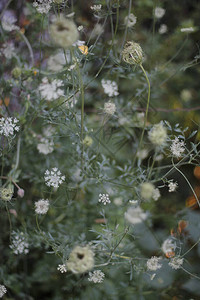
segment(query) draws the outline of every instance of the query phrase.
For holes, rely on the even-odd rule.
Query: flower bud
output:
[[[16,79],[20,78],[21,76],[21,72],[22,74],[21,68],[17,67],[15,67],[12,71],[12,76]]]
[[[18,189],[17,193],[20,198],[23,198],[25,193],[25,191],[24,190],[20,188],[21,189]]]
[[[123,50],[122,53],[122,57],[125,62],[129,64],[135,65],[139,65],[142,64],[144,57],[143,58],[143,53],[142,49],[139,44],[132,41],[128,41],[125,45]]]

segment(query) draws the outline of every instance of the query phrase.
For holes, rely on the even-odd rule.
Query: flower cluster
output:
[[[105,93],[106,94],[110,97],[116,96],[119,95],[118,91],[118,87],[116,82],[114,81],[102,79],[101,82],[103,88]]]
[[[178,137],[175,137],[175,138],[172,143],[170,147],[171,152],[173,156],[175,156],[177,158],[181,157],[183,153],[185,150],[185,143],[183,141],[179,141]]]
[[[151,271],[155,271],[161,268],[162,266],[163,265],[158,262],[162,259],[159,257],[154,256],[152,257],[147,262],[147,269]]]
[[[174,192],[176,190],[178,186],[177,182],[171,181],[168,183],[169,192]]]
[[[15,48],[13,43],[5,43],[1,46],[3,47],[0,50],[0,54],[4,56],[6,57],[4,58],[11,59],[14,55],[15,57]]]
[[[46,214],[49,208],[49,206],[50,204],[48,199],[44,200],[45,199],[42,199],[36,202],[35,203],[35,210],[36,214]]]
[[[151,129],[148,134],[148,137],[152,144],[156,146],[161,146],[165,144],[167,137],[167,131],[165,127],[164,127],[162,123],[157,123],[159,124],[155,124]]]
[[[27,254],[29,251],[29,244],[27,238],[23,232],[17,233],[13,232],[13,236],[12,243],[10,246],[10,247],[13,251],[13,253],[17,255],[20,254]]]
[[[148,214],[143,211],[139,206],[137,207],[131,206],[133,207],[129,207],[127,211],[124,215],[126,220],[131,224],[136,224],[140,223],[146,219],[147,219]]]
[[[88,281],[90,281],[96,283],[102,283],[104,279],[105,275],[101,270],[96,270],[92,272],[89,272],[89,276]]]
[[[40,154],[41,153],[46,155],[48,154],[52,152],[53,152],[54,148],[53,145],[54,147],[54,142],[51,140],[44,138],[42,138],[40,142],[37,146],[37,148]]]
[[[104,106],[104,112],[109,115],[113,115],[115,113],[116,109],[116,108],[115,104],[110,101],[109,101],[105,103]]]
[[[171,259],[169,263],[169,264],[172,268],[173,269],[178,270],[176,269],[180,269],[183,263],[183,261],[184,259],[179,257],[175,257]]]
[[[61,265],[60,263],[57,268],[57,270],[61,272],[62,273],[66,273],[67,271],[66,265],[64,264]]]
[[[136,24],[137,20],[136,16],[132,13],[130,14],[129,15],[125,17],[124,22],[126,26],[130,28],[131,27],[132,27]]]
[[[16,124],[19,122],[17,118],[14,118],[10,117],[6,118],[2,117],[0,120],[0,134],[5,136],[7,137],[13,135],[14,135],[15,131],[19,131],[20,127]]]
[[[97,4],[99,5],[94,5],[90,7],[91,9],[92,10],[97,12],[101,10],[102,6],[101,4]]]
[[[64,93],[62,89],[59,88],[63,86],[63,84],[62,80],[54,79],[50,84],[46,76],[42,79],[42,83],[41,83],[38,88],[41,94],[42,98],[43,98],[48,101],[50,101],[58,99],[60,97],[64,96]]]
[[[56,188],[60,187],[58,186],[63,183],[65,179],[65,176],[61,174],[60,170],[59,169],[55,167],[56,168],[51,169],[50,171],[48,170],[45,171],[45,177],[44,177],[46,185],[50,187],[51,186]]]
[[[10,32],[14,30],[19,30],[19,27],[15,25],[16,21],[17,21],[15,17],[14,16],[10,16],[4,15],[2,19],[2,26],[4,30]]]
[[[7,290],[5,286],[4,285],[0,285],[0,297],[1,299],[4,295],[5,293],[6,295]]]
[[[92,269],[94,265],[94,254],[92,250],[91,250],[89,246],[83,246],[85,247],[80,246],[76,246],[72,251],[69,256],[69,258],[66,263],[67,267],[71,272],[76,274],[80,273],[84,273]]]
[[[53,1],[54,0],[37,0],[33,2],[33,7],[35,7],[38,13],[44,14],[48,14],[49,10],[51,9],[51,5]]]
[[[155,10],[154,14],[155,12],[155,16],[158,20],[159,19],[163,17],[165,13],[165,9],[164,9],[160,7],[156,7]]]
[[[110,200],[109,198],[109,195],[107,194],[99,194],[99,202],[101,202],[105,205],[112,202]]]

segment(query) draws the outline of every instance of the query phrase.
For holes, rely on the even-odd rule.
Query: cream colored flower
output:
[[[83,246],[76,246],[72,251],[69,256],[69,258],[66,263],[67,268],[73,273],[77,274],[86,272],[90,270],[94,267],[94,254],[92,250],[87,246],[81,247]]]
[[[122,57],[125,62],[129,64],[138,65],[142,64],[144,58],[143,57],[143,53],[142,49],[139,44],[132,41],[128,41],[125,45],[125,46],[122,52]]]

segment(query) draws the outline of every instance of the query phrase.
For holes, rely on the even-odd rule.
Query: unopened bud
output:
[[[20,188],[21,189],[18,189],[17,193],[20,198],[23,198],[25,193],[25,191],[24,190]]]

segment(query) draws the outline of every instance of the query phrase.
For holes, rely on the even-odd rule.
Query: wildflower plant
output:
[[[197,78],[199,67],[197,13],[198,5],[196,1],[186,2],[179,6],[169,1],[155,4],[151,0],[124,1],[114,0],[89,2],[56,0],[4,1],[0,3],[1,16],[0,55],[1,59],[0,72],[0,195],[1,225],[0,246],[1,250],[0,279],[0,298],[19,299],[131,299],[157,299],[159,293],[164,298],[198,299],[199,295],[200,266],[199,249],[200,169],[199,86]],[[185,13],[189,9],[191,18]]]

